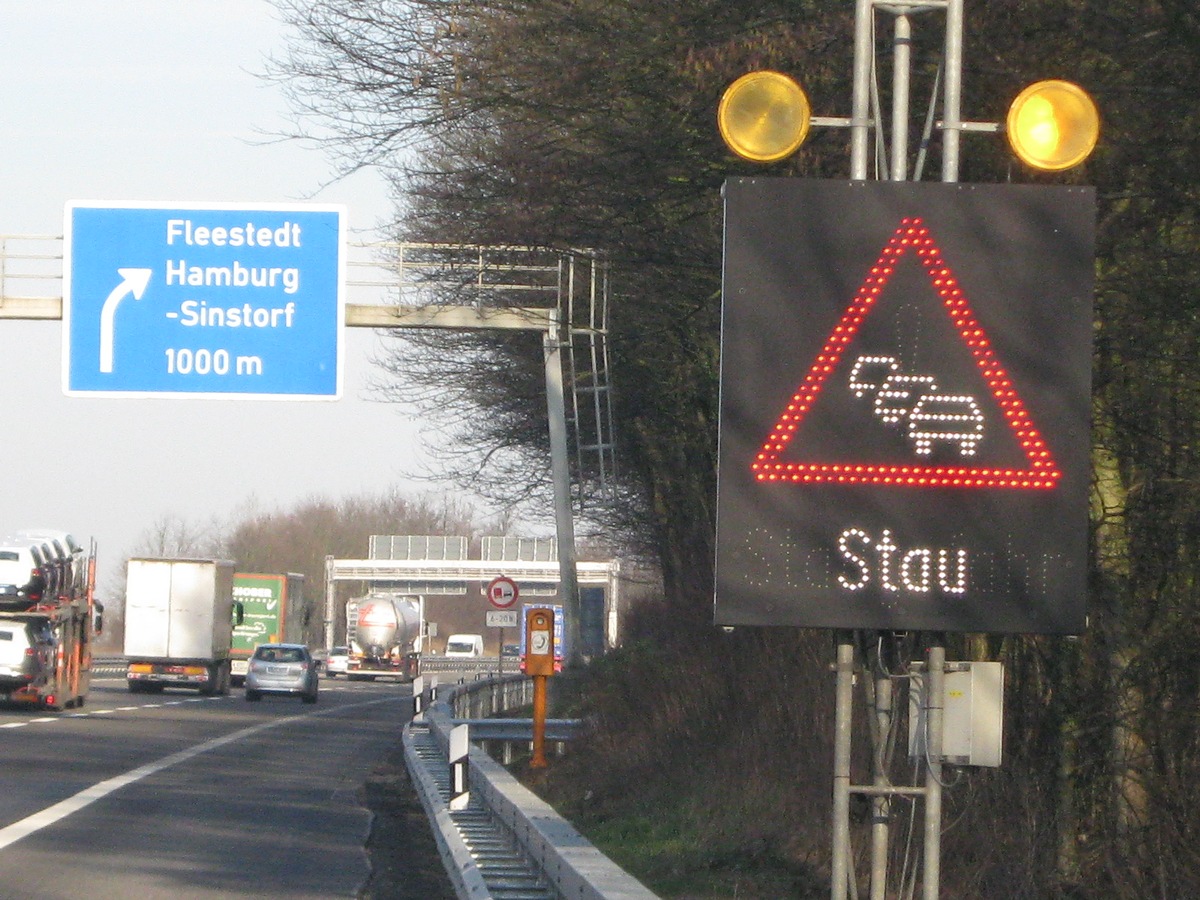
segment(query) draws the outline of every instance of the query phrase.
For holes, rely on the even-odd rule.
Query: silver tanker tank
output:
[[[347,633],[350,654],[347,676],[402,675],[408,677],[416,677],[423,631],[424,609],[423,598],[389,593],[374,593],[347,601]]]

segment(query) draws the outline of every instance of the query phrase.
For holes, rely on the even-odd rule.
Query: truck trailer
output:
[[[51,710],[84,706],[89,691],[92,636],[100,631],[102,606],[94,600],[95,566],[95,544],[86,554],[68,533],[39,531],[18,533],[0,541],[0,699]]]
[[[234,573],[233,598],[243,608],[243,622],[233,628],[231,652],[231,676],[233,685],[243,684],[249,660],[258,644],[274,642],[307,643],[304,627],[303,574],[292,573],[284,574]]]
[[[346,606],[347,640],[349,651],[347,677],[351,680],[373,680],[380,675],[412,680],[419,674],[419,665],[425,631],[425,598],[380,592],[348,600]]]
[[[128,660],[127,681],[130,692],[158,692],[167,687],[194,688],[206,695],[228,694],[231,682],[231,653],[233,627],[243,621],[242,607],[233,601],[233,562],[213,559],[133,558],[128,561],[125,612],[124,652]]]

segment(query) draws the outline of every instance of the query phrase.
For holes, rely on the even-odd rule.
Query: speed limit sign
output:
[[[490,582],[487,589],[487,596],[490,603],[498,609],[508,609],[516,603],[519,593],[516,583],[508,577],[500,576]]]

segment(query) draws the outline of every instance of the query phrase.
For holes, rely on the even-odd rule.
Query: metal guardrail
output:
[[[496,657],[461,658],[432,655],[422,655],[420,665],[421,673],[434,673],[455,672],[484,677],[507,675],[519,674],[519,659],[506,657],[502,662]]]
[[[605,856],[544,801],[532,793],[481,748],[473,745],[469,748],[468,779],[472,799],[537,868],[559,897],[583,900],[646,900],[657,896]],[[502,897],[504,893],[493,894],[484,873],[455,823],[443,793],[434,791],[435,779],[430,766],[448,767],[449,731],[464,718],[474,718],[531,702],[531,680],[520,675],[509,678],[468,683],[450,690],[448,699],[439,688],[439,700],[428,707],[422,721],[413,721],[404,731],[405,756],[433,826],[446,868],[460,898]],[[416,742],[433,738],[441,749],[436,761],[417,753]]]
[[[421,662],[422,672],[437,673],[455,672],[477,678],[485,678],[502,675],[513,675],[518,673],[519,660],[515,659],[505,658],[501,667],[496,657],[483,657],[472,659],[450,658],[435,656],[424,656]],[[93,674],[109,675],[126,673],[127,658],[119,655],[104,656],[94,655],[92,659],[91,670]]]

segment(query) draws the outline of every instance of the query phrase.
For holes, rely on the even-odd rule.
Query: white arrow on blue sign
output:
[[[198,397],[241,396],[286,399],[338,399],[342,389],[344,308],[345,208],[331,205],[176,204],[71,202],[66,206],[64,247],[63,366],[64,391],[70,395]]]

